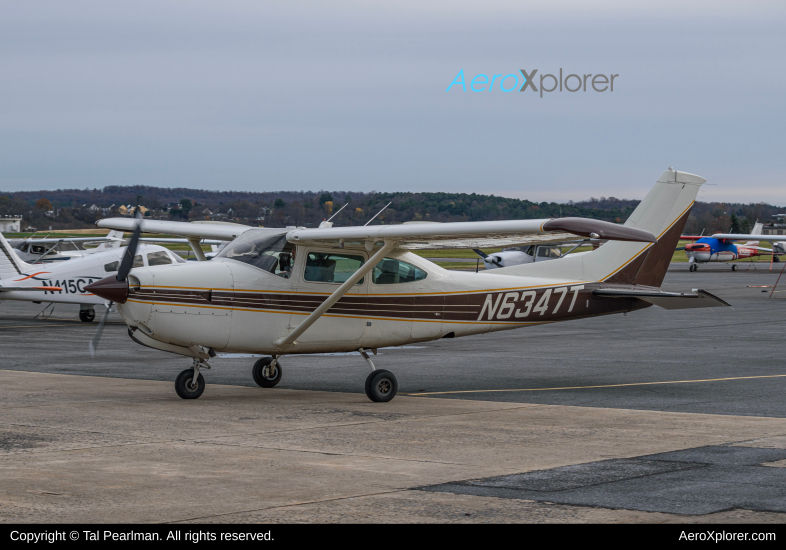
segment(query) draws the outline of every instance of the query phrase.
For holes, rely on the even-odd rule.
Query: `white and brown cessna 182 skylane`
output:
[[[372,369],[366,381],[366,393],[372,401],[391,401],[398,389],[394,374],[375,369],[367,352],[379,348],[636,310],[655,305],[668,309],[725,306],[729,304],[701,289],[685,294],[663,292],[659,289],[703,178],[669,168],[661,177],[624,225],[579,218],[285,229],[249,229],[229,226],[148,221],[120,218],[100,220],[98,226],[135,232],[118,274],[87,286],[89,291],[115,302],[133,340],[145,346],[194,358],[193,366],[178,375],[175,388],[181,398],[198,398],[205,389],[201,371],[218,351],[271,355],[256,362],[251,372],[259,386],[274,387],[280,380],[282,355],[360,350]],[[595,251],[578,256],[497,269],[487,273],[449,272],[412,253],[411,249],[516,246],[574,239],[580,236],[610,241]],[[140,232],[168,233],[188,238],[235,239],[212,260],[131,270],[131,261]]]

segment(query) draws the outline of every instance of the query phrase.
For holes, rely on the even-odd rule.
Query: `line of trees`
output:
[[[372,223],[395,224],[411,221],[453,222],[579,216],[621,223],[629,217],[639,201],[604,197],[568,203],[534,202],[490,195],[455,193],[371,193],[335,191],[286,191],[261,193],[160,188],[141,186],[124,187],[109,186],[102,189],[69,190],[5,193],[0,193],[0,215],[23,214],[25,223],[39,228],[71,229],[94,227],[95,220],[117,212],[101,210],[114,205],[144,205],[153,218],[181,220],[216,219],[272,227],[295,226],[314,227],[345,206],[334,221],[336,225],[362,225],[389,203],[388,207]],[[765,204],[696,203],[686,227],[686,232],[748,231],[756,220],[765,221],[785,209]]]

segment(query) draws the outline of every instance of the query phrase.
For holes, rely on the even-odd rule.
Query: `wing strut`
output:
[[[299,337],[309,328],[329,309],[342,297],[362,278],[368,273],[396,246],[397,242],[393,241],[385,240],[382,248],[378,251],[357,271],[351,276],[336,290],[298,326],[286,337],[279,338],[273,342],[278,347],[285,348],[296,344],[296,339]],[[367,242],[367,249],[370,248]]]
[[[198,237],[188,237],[187,240],[198,261],[206,261],[206,258],[200,244],[201,239]]]

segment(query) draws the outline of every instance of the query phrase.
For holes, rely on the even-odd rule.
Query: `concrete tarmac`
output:
[[[136,345],[113,313],[95,360],[86,352],[96,324],[79,323],[76,306],[57,306],[48,320],[32,319],[44,304],[0,303],[2,418],[0,422],[0,521],[341,521],[686,522],[784,521],[786,501],[786,407],[782,399],[786,383],[783,348],[785,293],[768,294],[779,272],[731,270],[726,266],[703,266],[698,273],[687,273],[687,264],[674,264],[666,277],[665,290],[705,288],[735,307],[665,312],[655,307],[628,315],[597,318],[379,351],[374,363],[397,374],[400,395],[389,404],[371,404],[362,392],[368,368],[359,355],[286,356],[282,384],[271,391],[255,387],[249,372],[255,358],[216,358],[205,375],[208,387],[200,400],[182,401],[173,393],[172,380],[190,361]]]

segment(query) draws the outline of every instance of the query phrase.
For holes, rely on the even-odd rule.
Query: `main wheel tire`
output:
[[[731,267],[731,269],[732,271],[736,271],[738,266],[734,264]]]
[[[204,391],[205,387],[205,381],[201,373],[198,375],[196,385],[193,385],[194,369],[186,369],[179,374],[175,381],[175,388],[178,396],[184,399],[195,399],[200,397]]]
[[[260,386],[266,388],[271,388],[276,386],[282,378],[282,369],[279,361],[277,361],[272,372],[265,373],[266,370],[272,362],[272,357],[266,357],[257,361],[252,368],[252,373],[254,381]]]
[[[389,371],[380,369],[370,373],[366,380],[365,387],[365,391],[370,400],[374,402],[387,402],[393,399],[397,392],[398,386],[396,377]]]
[[[694,270],[695,264],[691,263],[689,266],[689,272],[693,272]]]
[[[777,256],[774,256],[773,258],[773,262],[779,262],[780,260],[781,259]]]
[[[95,318],[96,314],[94,309],[87,309],[79,311],[79,317],[82,322],[92,322]]]

